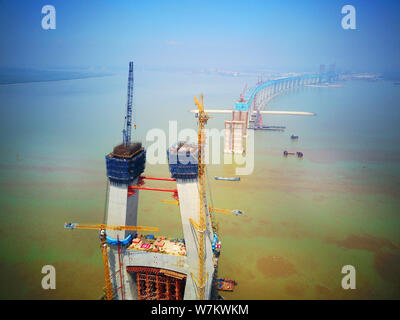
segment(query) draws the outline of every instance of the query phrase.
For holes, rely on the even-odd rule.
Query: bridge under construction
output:
[[[202,94],[200,101],[195,97],[195,104],[198,109],[198,144],[178,142],[167,150],[170,174],[171,178],[158,178],[144,175],[146,159],[146,152],[141,143],[131,141],[132,127],[136,129],[133,104],[133,61],[129,65],[127,108],[123,133],[123,143],[117,146],[105,157],[107,177],[106,210],[106,220],[101,224],[66,223],[64,228],[73,229],[99,230],[104,269],[105,285],[104,299],[114,299],[127,300],[131,299],[146,300],[204,300],[220,298],[217,290],[233,290],[233,280],[218,279],[218,259],[220,254],[221,244],[215,222],[214,213],[219,212],[237,215],[242,211],[213,208],[208,204],[205,179],[206,171],[204,160],[205,127],[209,118],[204,108]],[[178,239],[164,236],[142,233],[146,231],[159,232],[159,227],[137,226],[139,199],[139,192],[165,192],[171,195],[174,200],[164,200],[165,203],[179,206],[183,232],[183,239]],[[156,181],[161,187],[149,188],[144,184],[148,180]],[[162,186],[164,181],[175,182],[176,186],[170,190]]]
[[[239,98],[235,104],[233,109],[207,109],[206,112],[210,114],[232,114],[232,120],[225,120],[224,153],[232,153],[241,154],[245,151],[247,132],[248,129],[264,129],[262,115],[281,115],[304,116],[315,116],[314,112],[265,110],[268,103],[277,96],[290,90],[302,87],[311,86],[323,86],[331,83],[337,80],[339,75],[335,71],[335,65],[331,65],[328,72],[325,72],[325,65],[321,65],[319,73],[315,74],[307,74],[271,79],[264,81],[258,81],[255,86],[249,88],[245,87]],[[191,112],[198,114],[198,110],[193,109]]]
[[[100,224],[65,223],[65,228],[72,229],[97,230],[100,234],[100,246],[103,258],[105,286],[104,298],[126,300],[132,299],[145,300],[204,300],[221,298],[217,290],[232,290],[236,284],[235,280],[218,278],[218,262],[221,249],[221,243],[214,214],[219,213],[242,215],[242,211],[215,208],[208,203],[206,185],[205,146],[205,127],[210,118],[208,113],[232,113],[233,119],[224,123],[228,133],[225,137],[225,152],[239,153],[244,151],[242,141],[249,129],[255,129],[259,124],[260,114],[314,115],[306,112],[263,110],[267,102],[280,93],[291,88],[328,82],[337,76],[333,73],[277,79],[257,83],[256,87],[244,91],[235,106],[234,110],[208,110],[204,109],[203,94],[200,99],[194,97],[198,122],[198,139],[197,144],[178,141],[167,149],[170,178],[150,177],[145,175],[146,151],[140,142],[132,142],[132,128],[136,129],[134,113],[133,94],[134,81],[133,72],[133,61],[129,65],[127,101],[122,143],[105,156],[107,180],[106,205],[106,219]],[[139,192],[151,192],[169,193],[173,199],[162,202],[179,206],[183,235],[182,239],[172,238],[162,235],[153,235],[160,230],[155,226],[138,226]],[[155,181],[161,185],[156,188],[144,185],[147,180]],[[177,183],[174,188],[166,188],[162,185],[165,181]],[[218,178],[219,180],[236,181],[241,179]]]

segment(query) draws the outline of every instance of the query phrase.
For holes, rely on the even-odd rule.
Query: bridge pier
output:
[[[232,112],[232,120],[226,120],[225,123],[224,148],[224,153],[231,153],[242,154],[244,151],[243,143],[245,138],[247,137],[248,123],[248,117],[249,111],[236,111],[236,110]],[[257,104],[257,109],[259,106]]]
[[[232,120],[225,121],[225,130],[224,152],[229,153],[240,153],[244,152],[244,140],[247,136],[247,130],[250,123],[254,123],[255,112],[259,110],[263,113],[269,114],[304,115],[315,115],[311,113],[288,111],[261,111],[264,107],[272,98],[289,89],[299,88],[303,86],[312,85],[323,82],[325,78],[330,80],[337,79],[337,75],[333,71],[329,74],[319,72],[321,74],[311,75],[300,75],[295,77],[271,80],[261,83],[257,83],[257,86],[248,90],[246,94],[236,103],[235,108],[232,114]],[[227,110],[214,110],[214,112],[222,113],[231,112]]]

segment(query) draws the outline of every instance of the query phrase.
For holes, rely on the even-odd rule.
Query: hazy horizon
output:
[[[145,176],[167,178],[172,175],[166,163],[152,163],[155,153],[162,154],[179,140],[197,141],[198,120],[190,110],[196,108],[193,97],[204,93],[205,110],[234,108],[245,87],[251,90],[263,73],[263,79],[290,72],[318,72],[322,63],[329,72],[331,63],[340,71],[382,74],[384,78],[371,76],[340,77],[333,83],[324,79],[316,85],[298,84],[291,90],[282,90],[266,105],[260,90],[256,103],[249,99],[249,117],[255,109],[276,111],[257,115],[259,125],[283,128],[282,131],[250,130],[245,142],[246,167],[252,161],[253,173],[241,175],[237,170],[243,165],[226,163],[224,146],[231,143],[223,131],[227,120],[236,119],[235,113],[212,113],[206,128],[220,133],[219,164],[212,153],[206,171],[207,207],[243,211],[242,216],[216,213],[215,218],[222,247],[217,270],[218,277],[235,280],[238,284],[233,292],[222,292],[225,299],[400,299],[400,126],[400,42],[398,37],[400,1],[322,0],[177,1],[173,0],[120,1],[0,0],[0,96],[0,254],[0,299],[98,299],[103,291],[105,274],[98,232],[66,231],[65,222],[89,223],[107,223],[106,214],[120,214],[107,205],[107,197],[117,205],[126,196],[107,191],[106,156],[122,141],[127,111],[128,61],[135,61],[132,141],[140,141],[147,152]],[[141,190],[137,225],[159,227],[158,236],[183,238],[182,224],[189,223],[186,215],[180,216],[180,207],[163,203],[174,194]],[[356,8],[356,30],[343,30],[341,10],[347,4]],[[53,266],[57,271],[57,290],[44,290],[42,266]],[[56,10],[56,30],[42,29],[42,8],[52,4]],[[343,266],[352,266],[356,269],[357,291],[343,286]],[[176,182],[145,179],[149,188],[181,189]],[[184,271],[187,275],[194,270],[190,261],[179,259],[179,267],[157,264],[153,265]],[[240,129],[231,129],[232,142],[240,141]],[[220,181],[213,178],[238,176],[241,182]],[[293,116],[298,111],[308,112],[315,116]],[[191,196],[189,191],[180,192],[179,197]],[[229,72],[203,72],[214,68]],[[304,157],[289,156],[300,151]],[[214,139],[204,144],[214,147]]]
[[[249,1],[245,3],[238,1],[193,1],[189,2],[175,1],[120,1],[116,2],[98,1],[63,1],[55,0],[50,3],[46,1],[0,1],[0,20],[2,48],[0,55],[0,67],[47,69],[62,68],[126,68],[127,61],[134,60],[137,66],[164,68],[219,68],[244,70],[267,68],[280,71],[317,71],[319,64],[336,64],[341,70],[359,72],[400,73],[399,60],[400,42],[392,36],[400,30],[397,15],[400,5],[397,1],[353,1],[349,3],[356,8],[356,30],[344,30],[341,25],[343,5],[350,4],[344,1],[309,1],[300,3],[296,1]],[[42,6],[52,4],[56,10],[56,30],[45,30],[41,28]]]

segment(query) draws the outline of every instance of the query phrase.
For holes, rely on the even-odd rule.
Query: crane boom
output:
[[[206,276],[205,273],[205,231],[206,227],[205,218],[206,201],[205,192],[205,170],[204,155],[205,133],[205,126],[209,118],[204,109],[203,93],[201,96],[201,104],[196,97],[194,97],[195,103],[197,106],[199,111],[198,116],[199,131],[198,134],[198,170],[199,192],[199,221],[197,225],[199,250],[198,251],[198,261],[199,265],[198,278],[198,296],[199,300],[204,300]]]
[[[155,232],[160,230],[156,227],[136,226],[125,226],[117,225],[95,224],[91,225],[87,224],[69,223],[65,223],[63,228],[72,229],[100,230],[100,236],[102,256],[103,260],[105,281],[106,297],[107,300],[112,300],[114,294],[112,289],[112,285],[110,277],[110,270],[108,254],[108,245],[105,230],[130,231],[151,231]]]
[[[123,133],[123,143],[126,147],[127,146],[131,143],[131,137],[132,121],[134,125],[135,130],[136,129],[136,125],[133,116],[133,87],[134,83],[133,68],[133,62],[132,60],[129,64],[128,84],[127,95],[127,100],[125,121]]]
[[[237,215],[241,215],[244,213],[240,210],[234,209],[236,210],[226,209],[210,207],[209,210],[216,213],[223,213]]]
[[[241,94],[240,95],[239,102],[243,102],[244,100],[244,96],[246,92],[247,88],[247,84],[246,84]]]
[[[86,224],[70,223],[66,223],[64,228],[75,229],[81,229],[102,230],[107,230],[128,231],[151,231],[155,232],[160,230],[156,227],[138,226],[124,226],[116,225],[96,224],[92,225]]]
[[[223,213],[237,215],[243,215],[243,211],[235,209],[231,209],[217,208],[209,206],[209,211],[217,213]],[[176,205],[179,206],[179,201],[173,200],[161,200],[161,202],[168,204]]]

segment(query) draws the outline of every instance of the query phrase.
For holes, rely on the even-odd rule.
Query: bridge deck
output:
[[[262,114],[266,114],[283,115],[294,115],[311,116],[315,116],[316,114],[312,112],[291,111],[277,111],[267,110],[263,110],[259,112]],[[205,110],[206,113],[210,113],[229,114],[236,110],[216,109],[209,109]],[[198,110],[190,110],[190,112],[194,113],[198,113]],[[254,110],[253,113],[257,113]]]

